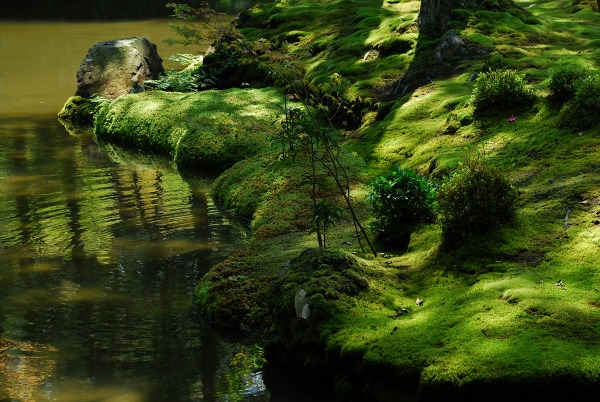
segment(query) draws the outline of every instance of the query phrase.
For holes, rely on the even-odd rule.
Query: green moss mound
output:
[[[174,93],[158,91],[150,91],[124,96],[104,106],[99,112],[94,126],[94,130],[99,140],[125,145],[134,149],[158,154],[175,161],[179,167],[223,170],[231,166],[236,162],[255,154],[265,148],[273,120],[278,113],[283,101],[281,93],[275,87],[264,89],[234,89],[222,91],[206,91],[195,93]]]
[[[345,296],[356,296],[363,290],[368,289],[368,281],[365,275],[365,270],[353,256],[339,251],[324,249],[308,249],[293,259],[280,275],[280,279],[275,284],[272,294],[274,300],[273,313],[276,324],[284,334],[294,330],[294,322],[303,322],[295,318],[301,318],[314,324],[323,322],[333,317],[338,306],[332,303],[328,305],[327,301],[338,300]],[[305,302],[309,308],[306,313],[298,304],[297,295],[303,290]]]
[[[301,249],[309,246],[310,242],[301,233],[292,233],[267,239],[252,240],[225,261],[215,266],[199,280],[194,292],[194,299],[204,316],[210,320],[217,328],[227,331],[230,335],[243,333],[248,334],[257,333],[261,336],[260,342],[265,342],[264,336],[272,337],[264,330],[273,324],[270,308],[270,294],[272,286],[282,269],[289,265],[289,261],[297,256]]]
[[[240,162],[225,172],[217,178],[212,187],[212,195],[216,202],[224,207],[233,216],[250,228],[255,237],[268,238],[298,230],[307,230],[310,226],[310,213],[311,201],[310,196],[307,192],[308,186],[302,183],[305,178],[304,173],[308,168],[306,160],[278,160],[278,153],[266,153]]]
[[[75,133],[81,130],[89,130],[93,125],[95,115],[108,100],[96,97],[90,98],[86,98],[79,96],[71,96],[65,103],[63,107],[58,113],[58,119],[70,133]]]
[[[337,320],[337,315],[344,315],[344,310],[353,308],[353,299],[368,288],[367,269],[352,255],[342,251],[312,248],[301,252],[298,256],[288,261],[270,291],[270,302],[273,321],[279,335],[268,345],[267,354],[273,364],[294,365],[319,372],[326,369],[325,360],[326,353],[325,342],[328,326],[322,325]]]
[[[242,160],[220,175],[213,184],[211,194],[216,203],[220,205],[239,221],[249,228],[254,238],[264,239],[299,231],[308,231],[313,225],[312,221],[313,216],[310,178],[311,164],[307,154],[283,158],[277,149],[276,149]],[[317,165],[317,183],[316,194],[318,199],[324,199],[341,206],[341,198],[332,181],[321,166]],[[339,156],[346,169],[347,178],[353,183],[359,182],[364,168],[364,160],[348,153]]]
[[[269,289],[269,284],[274,280],[273,265],[283,266],[283,262],[279,258],[267,260],[264,255],[260,255],[258,249],[246,248],[225,261],[213,267],[197,284],[194,293],[194,299],[203,315],[219,330],[235,334],[242,332],[251,332],[268,326],[270,322],[269,310],[266,301]]]

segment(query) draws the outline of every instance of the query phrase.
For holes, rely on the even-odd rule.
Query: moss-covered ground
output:
[[[128,95],[106,104],[98,113],[95,119],[94,130],[98,140],[118,143],[138,151],[144,151],[161,155],[174,161],[178,167],[190,169],[223,170],[263,149],[273,131],[273,123],[281,113],[283,98],[282,92],[274,88],[259,90],[251,89],[243,90],[205,91],[201,93],[187,93],[151,91]]]
[[[258,332],[274,345],[266,355],[332,376],[337,393],[347,400],[430,400],[571,399],[600,390],[600,109],[594,116],[578,116],[571,103],[557,103],[549,98],[548,83],[552,69],[566,62],[597,69],[600,62],[600,14],[596,1],[484,1],[479,12],[455,11],[454,28],[482,51],[448,64],[431,59],[438,42],[419,33],[416,19],[420,2],[407,0],[290,0],[256,6],[243,20],[243,31],[248,37],[287,41],[292,52],[303,57],[309,83],[322,85],[336,72],[348,81],[345,98],[367,100],[371,107],[362,111],[360,128],[343,133],[344,162],[351,170],[353,200],[364,223],[371,219],[363,200],[373,179],[397,163],[439,182],[471,153],[478,152],[503,169],[520,191],[516,222],[480,237],[468,238],[453,249],[442,246],[440,225],[430,224],[414,233],[407,253],[374,256],[359,249],[351,222],[342,222],[330,229],[330,251],[337,257],[307,256],[301,252],[317,246],[315,234],[310,232],[310,194],[303,180],[308,168],[307,159],[280,159],[276,150],[247,158],[217,178],[212,196],[251,228],[250,242],[227,261],[215,267],[200,281],[195,294],[204,313],[220,327]],[[536,90],[538,100],[530,107],[511,110],[492,110],[475,117],[470,99],[474,83],[471,77],[490,68],[517,69]],[[298,318],[290,297],[301,289],[313,289],[312,318]],[[351,258],[357,266],[348,276],[365,285],[344,292],[335,261]],[[172,125],[178,101],[174,100],[161,124]],[[137,99],[122,102],[123,109],[149,106]],[[413,73],[422,77],[415,86],[400,78]],[[166,138],[166,153],[173,156],[173,139]],[[326,196],[336,199],[334,190],[319,190]]]

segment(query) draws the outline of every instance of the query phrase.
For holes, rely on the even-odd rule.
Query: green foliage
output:
[[[198,72],[202,65],[203,59],[201,56],[196,56],[189,54],[177,54],[168,58],[181,64],[186,67],[181,71],[171,70],[167,70],[165,74],[161,74],[157,80],[147,80],[141,85],[137,85],[131,89],[130,93],[137,93],[152,89],[157,89],[169,92],[193,92],[197,91],[199,87],[203,87],[203,83]]]
[[[357,128],[361,120],[362,113],[371,107],[372,103],[370,99],[357,98],[351,99],[344,95],[352,85],[352,81],[336,71],[335,73],[327,76],[320,82],[309,85],[305,81],[298,79],[295,84],[296,90],[300,89],[305,101],[316,109],[319,117],[333,126],[349,129]]]
[[[581,67],[572,64],[568,64],[560,67],[552,73],[549,87],[553,100],[567,103],[560,111],[561,119],[560,126],[582,129],[590,127],[598,123],[600,116],[600,71]]]
[[[313,204],[313,218],[312,220],[316,229],[322,233],[322,246],[327,248],[327,229],[331,226],[333,226],[344,218],[344,213],[339,207],[326,200],[320,200]]]
[[[276,130],[271,137],[271,141],[281,147],[282,157],[290,156],[294,156],[306,135],[304,134],[308,126],[302,109],[294,106],[285,106],[283,109],[283,119],[278,121],[279,129]]]
[[[407,160],[422,169],[430,162],[431,173],[441,175],[456,163],[458,148],[467,145],[488,150],[496,160],[511,161],[523,195],[519,216],[524,225],[501,232],[502,242],[494,234],[473,239],[470,249],[438,253],[439,233],[435,224],[416,233],[410,254],[369,260],[368,280],[372,289],[345,297],[339,283],[352,274],[341,275],[327,260],[314,264],[293,260],[301,247],[312,243],[306,227],[290,225],[297,222],[309,222],[311,201],[308,195],[299,203],[300,178],[310,169],[305,158],[283,161],[262,156],[239,162],[220,179],[219,191],[228,195],[216,201],[232,211],[240,211],[256,223],[252,255],[245,246],[239,256],[207,274],[215,286],[208,287],[208,309],[234,326],[252,327],[259,309],[267,319],[275,316],[285,347],[290,337],[297,341],[298,362],[313,350],[322,362],[334,362],[328,369],[349,382],[360,377],[359,390],[369,390],[373,396],[384,388],[390,396],[408,383],[423,390],[454,391],[460,395],[468,388],[473,396],[483,390],[494,393],[509,384],[551,392],[535,382],[542,377],[562,388],[566,377],[599,382],[597,330],[600,300],[593,291],[597,279],[597,248],[600,240],[596,181],[598,138],[594,129],[575,135],[556,127],[556,111],[541,103],[535,113],[519,115],[516,124],[471,125],[472,108],[442,107],[446,101],[459,98],[461,105],[469,95],[465,75],[437,81],[390,105],[386,119],[360,131],[361,141],[347,141],[369,159],[371,169],[389,161]],[[546,78],[535,65],[549,65],[565,55],[591,65],[597,60],[597,38],[585,45],[583,32],[596,32],[598,24],[586,14],[586,25],[566,21],[547,4],[530,9],[541,17],[540,36],[532,36],[531,26],[517,25],[512,17],[504,38],[471,33],[491,44],[506,41],[512,47],[527,44],[523,51],[511,52],[508,47],[497,53],[499,67],[518,66],[540,80]],[[337,20],[327,25],[333,12],[318,20],[325,30],[316,32],[318,53],[308,66],[308,81],[316,87],[342,63],[354,63],[363,55],[348,56],[335,48],[345,38],[323,35],[323,31],[349,26]],[[301,287],[308,292],[311,320],[301,320],[293,313],[295,292]],[[290,1],[276,3],[278,8],[290,7],[317,8],[325,4],[366,6],[361,1],[343,2]],[[454,113],[462,128],[453,137],[435,134],[449,113]],[[481,221],[486,223],[495,195],[463,190],[464,200],[485,196]],[[271,301],[266,289],[283,278],[274,316],[266,312]],[[562,228],[566,201],[574,205],[568,230]],[[373,84],[365,84],[364,77],[352,76],[352,87],[370,90]],[[488,12],[495,33],[493,18],[509,18],[507,13]],[[378,12],[388,12],[391,2],[377,3]],[[313,273],[290,277],[311,264]],[[345,7],[339,14],[351,18],[357,13]],[[287,17],[277,19],[284,32],[288,32]],[[414,299],[424,295],[426,304],[415,308]],[[568,285],[568,290],[553,285],[559,277]],[[368,78],[376,85],[381,82],[373,70]],[[273,236],[255,237],[266,227]],[[413,311],[397,316],[400,307],[409,307]],[[287,170],[297,163],[306,163],[302,169]],[[380,68],[386,60],[380,59],[370,64]],[[270,275],[255,279],[268,266]],[[255,32],[269,34],[266,24]],[[347,364],[349,354],[360,364]],[[396,395],[378,400],[398,400]],[[342,224],[335,231],[348,232]],[[382,21],[374,21],[374,32]],[[308,19],[306,30],[313,32]],[[475,208],[467,203],[469,214]]]
[[[552,71],[549,87],[551,95],[554,99],[563,101],[568,100],[573,98],[581,80],[586,76],[588,72],[586,68],[571,64],[567,64]]]
[[[223,13],[217,12],[210,8],[207,3],[203,2],[197,7],[192,7],[186,4],[170,3],[166,6],[174,9],[173,17],[180,23],[171,25],[171,29],[177,34],[178,39],[170,39],[166,41],[169,45],[177,44],[203,46],[210,42],[213,51],[206,55],[202,65],[191,73],[198,88],[204,89],[221,88],[229,88],[239,86],[231,83],[233,75],[237,78],[238,74],[236,71],[240,65],[239,59],[241,55],[239,47],[243,37],[236,28]]]
[[[514,220],[517,197],[517,193],[506,176],[499,168],[492,166],[479,155],[471,157],[439,187],[437,194],[437,200],[444,239],[447,243],[452,243],[473,234],[482,234],[503,224],[509,223]]]
[[[194,72],[189,70],[179,71],[170,70],[165,73],[156,80],[147,80],[144,84],[144,89],[149,88],[153,88],[165,91],[174,92],[193,92],[197,90],[199,85],[197,77],[192,73]]]
[[[387,175],[378,177],[372,184],[372,188],[367,197],[368,202],[376,219],[371,226],[380,244],[387,248],[404,248],[409,244],[402,244],[404,239],[423,224],[433,222],[435,217],[434,211],[435,201],[435,187],[426,179],[420,176],[414,171],[410,169],[403,169],[397,165]]]
[[[179,53],[169,56],[169,60],[174,61],[180,64],[186,68],[186,69],[195,68],[202,64],[203,58],[202,56],[186,53]]]
[[[339,149],[334,122],[339,122],[343,125],[350,126],[348,116],[356,115],[349,104],[341,95],[340,88],[347,83],[340,74],[336,73],[329,76],[327,82],[314,86],[302,79],[303,70],[298,64],[296,58],[281,50],[274,50],[271,45],[258,40],[257,44],[264,56],[259,64],[262,70],[271,76],[274,81],[305,101],[305,113],[301,114],[294,110],[290,110],[285,106],[285,120],[278,138],[282,142],[285,155],[286,144],[291,150],[295,148],[296,143],[305,142],[311,162],[311,174],[313,207],[316,203],[317,165],[331,177],[335,183],[338,190],[344,199],[357,231],[357,237],[359,230],[375,255],[376,253],[356,215],[350,200],[350,184],[345,165],[341,164]],[[321,236],[320,226],[316,226],[319,245],[324,246]],[[329,124],[328,128],[324,128],[324,122]],[[353,106],[358,106],[360,102],[355,102]],[[360,238],[359,243],[363,250]]]
[[[575,94],[575,104],[579,113],[586,115],[595,115],[597,118],[600,113],[600,72],[596,71],[590,73],[585,77],[579,80]]]
[[[235,48],[219,42],[213,52],[205,57],[203,66],[198,71],[198,76],[199,86],[203,89],[232,87],[236,85],[238,80],[232,78],[242,77],[237,70],[241,65],[240,59],[241,55],[239,51]],[[234,85],[229,83],[234,81]]]
[[[529,103],[535,99],[535,95],[532,87],[526,84],[523,76],[512,70],[497,70],[479,74],[472,93],[471,100],[476,113],[481,113],[490,112],[499,109],[507,109]]]

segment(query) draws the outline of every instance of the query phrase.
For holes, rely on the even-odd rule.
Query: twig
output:
[[[571,211],[570,208],[567,208],[566,214],[564,220],[564,230],[567,230],[570,225],[568,223],[569,215]]]

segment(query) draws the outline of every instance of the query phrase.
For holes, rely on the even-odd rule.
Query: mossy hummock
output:
[[[159,91],[150,91],[124,96],[104,106],[97,115],[94,130],[99,140],[121,144],[136,150],[155,153],[172,160],[180,167],[222,171],[241,160],[258,153],[265,148],[273,122],[284,102],[280,91],[274,88],[260,89],[233,89],[221,91],[207,91],[191,93],[175,93]]]

